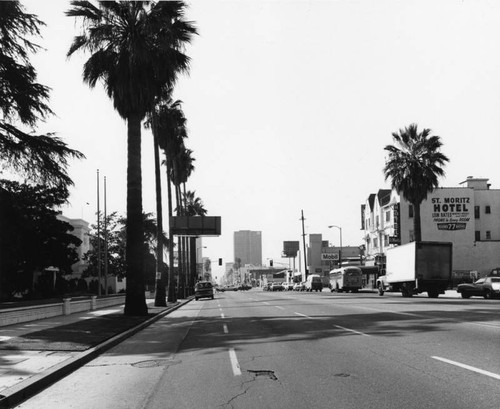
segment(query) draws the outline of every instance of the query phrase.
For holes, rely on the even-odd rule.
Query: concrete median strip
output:
[[[172,312],[189,302],[191,297],[177,304],[169,307],[148,319],[133,327],[110,338],[103,342],[59,363],[40,373],[34,375],[23,381],[13,386],[0,391],[0,408],[2,409],[11,407],[34,395],[51,384],[56,382],[92,360],[102,353],[111,348],[157,321]]]

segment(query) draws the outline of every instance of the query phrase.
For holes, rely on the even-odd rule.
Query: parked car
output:
[[[272,283],[267,283],[267,284],[263,286],[263,291],[271,291]]]
[[[196,301],[201,298],[209,298],[214,299],[214,289],[212,283],[207,281],[202,281],[195,284],[195,299]]]
[[[295,291],[304,291],[305,289],[305,283],[303,282],[298,283],[294,284],[293,289]]]
[[[492,269],[488,275],[486,276],[491,277],[500,277],[500,267],[499,267]]]
[[[244,291],[249,290],[253,287],[247,284],[240,284],[242,285],[238,286],[238,290],[242,290]]]
[[[286,291],[293,290],[294,284],[293,282],[288,282],[290,283],[284,282],[283,283],[284,288]]]
[[[467,283],[459,284],[457,288],[457,292],[461,294],[462,298],[469,298],[472,296],[481,296],[487,299],[500,296],[500,277],[489,277],[484,277],[478,280],[473,283]]]
[[[229,286],[224,286],[219,288],[219,291],[223,292],[228,291],[238,291],[238,288],[236,286],[228,285]]]
[[[284,290],[284,286],[280,283],[272,283],[271,287],[271,291],[282,291]]]
[[[305,283],[305,287],[306,291],[322,291],[323,285],[322,281],[320,276],[316,274],[312,274],[307,277],[307,279]]]

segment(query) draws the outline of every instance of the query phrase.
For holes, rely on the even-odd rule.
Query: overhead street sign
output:
[[[219,236],[221,233],[221,216],[173,216],[169,218],[172,232],[173,235],[186,236]]]

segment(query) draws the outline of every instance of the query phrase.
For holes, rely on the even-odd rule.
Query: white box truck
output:
[[[438,242],[422,241],[420,242],[413,242],[388,249],[386,253],[386,274],[377,279],[377,285],[380,295],[383,295],[384,291],[401,291],[404,297],[410,297],[415,294],[427,292],[429,297],[435,298],[444,293],[450,284],[452,273],[452,242]]]

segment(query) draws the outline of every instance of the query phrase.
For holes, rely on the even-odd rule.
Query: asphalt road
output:
[[[215,300],[193,301],[132,337],[18,407],[23,408],[148,408],[309,408],[468,409],[498,409],[500,400],[500,300],[413,297],[409,299],[396,295],[316,293],[267,292],[254,289],[247,292],[218,293]]]

